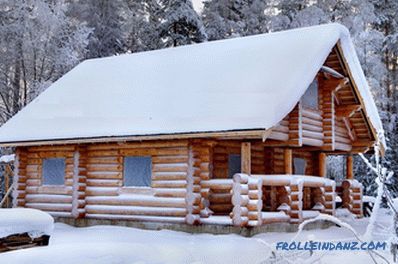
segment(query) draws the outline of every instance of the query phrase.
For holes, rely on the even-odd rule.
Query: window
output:
[[[302,158],[295,158],[293,159],[294,167],[294,174],[301,175],[305,175],[306,164],[306,160]]]
[[[234,174],[242,172],[241,171],[241,155],[237,154],[229,154],[228,159],[228,178],[232,178]]]
[[[315,109],[318,109],[318,83],[316,79],[310,84],[310,85],[303,96],[301,101],[304,107]]]
[[[43,159],[42,168],[42,177],[43,185],[64,185],[65,169],[66,165],[65,164],[65,159],[63,158],[49,158],[47,159]]]
[[[151,157],[147,156],[130,156],[124,158],[124,186],[129,187],[129,186],[144,187],[151,187],[151,180],[152,162]]]

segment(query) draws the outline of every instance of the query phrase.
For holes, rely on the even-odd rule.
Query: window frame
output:
[[[319,83],[317,78],[315,78],[308,87],[303,95],[300,100],[300,102],[303,108],[308,109],[315,110],[313,111],[318,111],[320,110],[319,101]],[[310,104],[305,103],[313,100],[306,100],[303,98],[308,97],[311,95],[310,90],[313,86],[315,84],[316,89],[313,90],[316,91],[316,98],[314,98],[316,103],[316,107]]]
[[[128,193],[135,192],[136,189],[139,193],[141,189],[142,190],[148,190],[152,189],[152,181],[153,159],[151,155],[125,155],[127,156],[123,156],[123,160],[122,162],[123,166],[122,175],[122,184],[121,189],[118,193]],[[129,158],[149,158],[150,163],[149,166],[149,182],[150,180],[148,187],[147,185],[143,186],[139,185],[126,185],[126,159],[128,159]]]
[[[242,159],[241,154],[231,153],[226,154],[228,155],[227,160],[227,177],[228,179],[232,179],[234,174],[239,173],[241,173],[242,169],[241,171],[241,165]],[[231,174],[230,171],[230,165],[231,157],[239,157],[239,171]]]
[[[45,157],[41,158],[41,187],[48,188],[66,187],[66,168],[67,167],[66,162],[66,158],[64,157]],[[61,184],[51,184],[45,183],[45,166],[46,160],[62,160],[63,162],[63,183]]]
[[[306,175],[307,164],[308,162],[306,161],[308,160],[302,157],[294,157],[293,160],[293,174],[296,175]],[[296,169],[295,162],[296,160],[300,160],[304,161],[304,169],[303,167],[304,171],[303,174],[296,173]]]

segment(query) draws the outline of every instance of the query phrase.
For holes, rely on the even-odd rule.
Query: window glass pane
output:
[[[304,107],[306,107],[314,109],[318,109],[318,83],[316,79],[310,84],[310,85],[306,91],[302,98],[302,103]]]
[[[237,154],[229,154],[228,159],[228,177],[231,178],[232,178],[234,174],[242,172],[241,171],[241,155]]]
[[[43,159],[42,168],[43,185],[64,185],[65,167],[65,159],[63,158],[51,158],[47,159]]]
[[[306,160],[302,158],[294,158],[294,174],[301,175],[305,175],[306,164]]]
[[[145,156],[131,156],[124,158],[124,186],[151,186],[151,178],[152,164],[151,157]]]

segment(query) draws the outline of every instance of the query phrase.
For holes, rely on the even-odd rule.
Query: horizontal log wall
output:
[[[351,150],[352,146],[352,144],[347,128],[342,119],[336,119],[335,124],[335,148],[338,150],[343,150],[347,151]]]
[[[285,172],[284,153],[284,148],[268,148],[269,152],[270,150],[272,154],[272,160],[271,158],[272,166],[272,170],[271,174],[284,174]]]
[[[268,139],[271,139],[283,141],[287,141],[289,138],[289,116],[286,116],[280,123],[275,126],[274,126],[270,135],[269,135]]]
[[[179,222],[184,221],[188,212],[186,204],[189,167],[189,144],[188,140],[176,141],[136,142],[120,144],[96,144],[87,146],[87,163],[86,212],[87,217],[99,218],[108,215],[113,215],[122,218],[162,221],[166,216],[168,221],[174,221]],[[152,156],[152,175],[151,188],[145,187],[123,187],[123,159],[127,156]],[[190,191],[194,189],[194,182],[190,181],[191,186]],[[199,201],[191,201],[191,205],[197,204]]]
[[[302,130],[302,141],[303,145],[316,146],[320,147],[323,145],[323,141],[324,135],[323,136],[322,117],[322,111],[303,107],[302,110],[302,120],[301,118],[302,126],[301,124]]]
[[[68,146],[56,146],[30,147],[26,149],[25,154],[27,159],[26,164],[26,186],[25,207],[39,209],[47,212],[55,216],[72,217],[72,201],[74,173],[74,155],[76,150],[76,146],[70,145]],[[65,178],[63,186],[47,186],[42,184],[42,164],[44,158],[65,158]]]

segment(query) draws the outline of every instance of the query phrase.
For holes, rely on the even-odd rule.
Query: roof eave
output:
[[[184,139],[207,138],[243,138],[262,139],[270,134],[271,129],[259,128],[254,129],[231,130],[219,131],[194,132],[184,133],[163,134],[143,135],[115,136],[93,137],[67,138],[53,139],[43,139],[23,141],[18,141],[0,142],[0,147],[22,147],[44,145],[55,145],[76,144],[99,143],[133,141],[156,140],[169,140]]]
[[[364,106],[365,105],[363,99],[354,78],[353,77],[350,67],[345,57],[343,50],[341,46],[341,42],[339,40],[336,45],[339,53],[341,55],[342,61],[344,65],[347,70],[348,76],[351,82],[355,92],[362,106]],[[380,151],[382,156],[384,156],[386,147],[384,140],[380,140],[376,129],[369,117],[367,113],[367,111],[365,107],[362,108],[365,113],[365,118],[368,125],[370,129],[370,131],[374,139],[381,142],[380,147]]]

